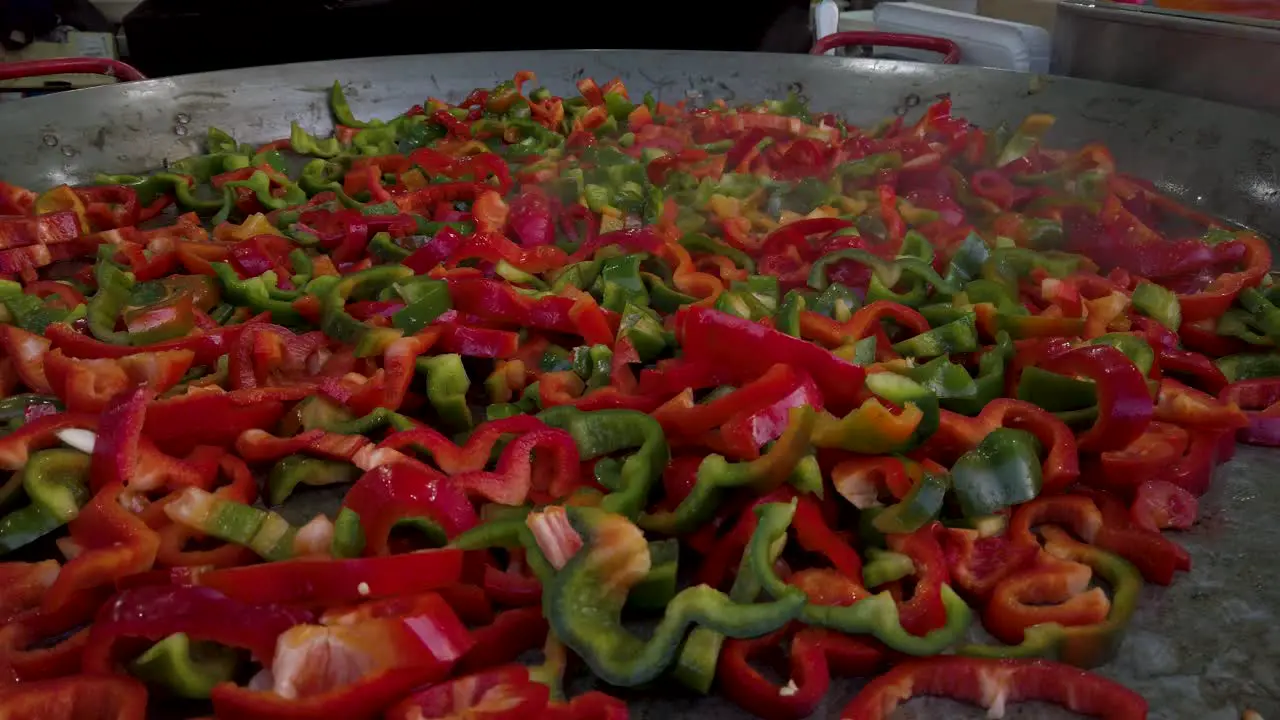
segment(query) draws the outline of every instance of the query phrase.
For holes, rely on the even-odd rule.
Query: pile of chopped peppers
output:
[[[1241,442],[1280,447],[1280,296],[1267,243],[1167,200],[1148,183],[1119,173],[1103,146],[1068,153],[1041,146],[1054,118],[1032,115],[1018,128],[977,129],[939,100],[918,119],[860,129],[791,98],[743,107],[672,105],[583,78],[575,98],[555,97],[525,73],[453,105],[434,98],[389,121],[356,119],[337,83],[330,94],[336,132],[320,138],[294,123],[290,137],[256,147],[210,128],[206,151],[148,175],[101,175],[94,185],[34,191],[0,183],[0,464],[8,475],[0,489],[0,702],[6,718],[137,720],[172,697],[203,701],[216,718],[626,718],[617,689],[660,683],[721,695],[766,720],[797,720],[815,712],[834,677],[868,678],[843,718],[882,718],[911,696],[940,695],[1001,711],[1007,702],[1038,699],[1109,719],[1146,718],[1143,698],[1090,671],[1115,655],[1145,583],[1167,585],[1192,562],[1168,531],[1192,527],[1215,467]],[[300,518],[288,508],[339,489],[334,511]],[[597,689],[574,697],[566,688],[589,672]]]

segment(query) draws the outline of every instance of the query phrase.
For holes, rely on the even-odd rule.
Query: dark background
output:
[[[737,2],[655,0],[633,3],[587,2],[581,0],[535,3],[483,2],[473,0],[231,0],[147,0],[127,17],[124,24],[129,46],[129,61],[149,76],[157,76],[290,62],[401,54],[583,48],[638,49],[762,50],[776,52],[804,52],[811,42],[808,26],[808,0],[748,0]]]

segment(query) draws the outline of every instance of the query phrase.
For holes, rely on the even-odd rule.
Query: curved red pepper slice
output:
[[[539,717],[545,710],[550,697],[550,691],[547,685],[530,680],[527,668],[521,665],[506,665],[474,674],[456,678],[419,692],[405,699],[386,712],[384,720],[506,720],[522,720]]]
[[[992,430],[1002,427],[1026,430],[1036,436],[1047,452],[1042,465],[1042,495],[1060,492],[1072,484],[1080,475],[1076,438],[1071,429],[1055,416],[1028,402],[1009,398],[1001,398],[988,403],[977,418],[970,418],[945,410],[940,411],[939,427],[925,446],[925,455],[950,463],[964,453],[976,448]]]
[[[1056,704],[1078,713],[1114,720],[1144,720],[1147,716],[1147,703],[1139,694],[1114,681],[1065,664],[1041,660],[997,660],[949,656],[939,656],[904,662],[869,682],[841,713],[842,720],[884,720],[903,702],[917,696],[941,696],[993,709],[1011,703],[1026,701],[1041,701]]]
[[[469,673],[516,661],[521,654],[542,646],[546,638],[548,625],[539,605],[506,610],[498,614],[491,623],[472,632],[474,644],[458,663],[455,670],[459,673]]]
[[[1247,234],[1237,238],[1236,242],[1242,243],[1245,247],[1243,262],[1244,267],[1239,271],[1218,276],[1203,290],[1194,294],[1178,296],[1184,324],[1193,323],[1200,320],[1215,319],[1225,313],[1243,289],[1258,285],[1272,267],[1272,254],[1266,241],[1252,234]]]
[[[251,650],[259,660],[266,662],[274,656],[277,638],[289,628],[312,620],[312,615],[305,611],[274,605],[246,603],[205,587],[175,586],[150,586],[124,590],[103,607],[91,628],[84,659],[84,668],[87,673],[116,673],[117,646],[129,639],[144,639],[155,642],[180,631],[193,639],[214,641],[226,646]]]
[[[1110,611],[1110,600],[1101,588],[1088,588],[1093,571],[1087,566],[1041,554],[1035,566],[1004,579],[995,587],[983,613],[983,626],[996,637],[1007,644],[1016,645],[1022,642],[1026,628],[1045,623],[1056,623],[1064,627],[1086,626],[1103,622]]]
[[[402,449],[411,445],[419,446],[430,454],[435,465],[448,475],[481,469],[488,464],[494,446],[503,434],[520,434],[548,428],[542,421],[531,415],[518,415],[512,417],[486,422],[473,431],[463,446],[459,447],[439,432],[427,427],[416,428],[391,434],[379,444],[378,448]]]
[[[471,494],[476,494],[490,501],[506,505],[521,505],[534,487],[534,454],[540,462],[551,462],[553,469],[547,486],[536,489],[550,492],[553,497],[562,497],[571,493],[578,483],[580,461],[576,443],[569,433],[561,429],[547,428],[528,432],[514,439],[505,447],[494,471],[475,470],[456,474],[450,479],[453,485]]]
[[[1031,564],[1039,553],[1036,545],[1023,542],[1016,542],[1005,536],[983,537],[975,530],[937,526],[937,534],[947,560],[952,584],[971,597],[984,603],[1001,581]]]
[[[1127,497],[1140,484],[1165,472],[1183,457],[1190,443],[1190,434],[1184,429],[1168,422],[1152,421],[1142,435],[1123,448],[1106,451],[1099,455],[1099,472],[1088,473],[1088,484],[1117,492]]]
[[[1280,447],[1280,379],[1272,378],[1264,378],[1236,382],[1224,388],[1218,397],[1225,402],[1233,403],[1244,409],[1249,425],[1237,432],[1237,437],[1241,442],[1272,447]]]
[[[1138,487],[1129,512],[1134,525],[1143,529],[1157,532],[1170,528],[1184,530],[1188,529],[1196,522],[1199,507],[1197,498],[1187,490],[1173,483],[1161,480],[1149,480]]]
[[[91,430],[98,428],[98,417],[92,414],[63,412],[36,418],[26,423],[13,432],[0,438],[0,469],[12,472],[19,472],[25,466],[32,452],[51,447],[61,442],[55,434],[60,430],[74,428]]]
[[[93,449],[90,482],[90,488],[96,492],[108,485],[117,484],[125,486],[135,473],[140,453],[139,448],[148,404],[155,395],[153,391],[142,384],[122,392],[110,399],[99,417],[97,438]]]
[[[860,367],[838,357],[821,347],[742,318],[702,307],[683,307],[676,315],[677,336],[688,360],[726,366],[740,384],[761,377],[775,364],[787,364],[810,375],[836,412],[845,411],[854,405],[863,385],[865,371]]]
[[[164,451],[177,455],[185,455],[198,445],[231,447],[245,430],[273,428],[284,414],[283,400],[291,399],[289,393],[262,392],[255,390],[223,391],[219,388],[193,389],[186,394],[154,401],[148,406],[143,431],[146,436]]]
[[[1091,345],[1072,349],[1050,357],[1040,363],[1040,367],[1051,372],[1088,377],[1096,383],[1098,396],[1098,419],[1092,427],[1078,438],[1079,449],[1086,451],[1102,451],[1123,448],[1140,436],[1149,424],[1153,414],[1151,398],[1142,373],[1133,362],[1116,348],[1104,345]]]
[[[218,590],[233,599],[256,604],[304,604],[328,606],[433,590],[459,582],[462,569],[462,552],[454,549],[438,549],[393,556],[342,560],[295,560],[209,571],[199,576],[200,585]]]
[[[23,383],[32,392],[47,394],[52,392],[44,371],[44,356],[49,351],[51,344],[49,340],[12,325],[0,325],[0,346],[8,357],[12,359],[13,365]]]
[[[195,353],[194,365],[213,366],[221,356],[227,354],[237,338],[248,327],[263,320],[264,315],[249,319],[245,324],[227,326],[195,335],[145,346],[126,346],[107,343],[77,332],[64,323],[53,323],[45,330],[45,335],[54,347],[60,348],[68,357],[83,358],[118,358],[146,351],[155,352],[171,350],[190,350]]]
[[[1165,378],[1161,380],[1153,415],[1153,419],[1174,423],[1188,429],[1217,430],[1233,430],[1247,427],[1249,420],[1237,404],[1228,401],[1222,401],[1211,395],[1191,388],[1171,378]]]
[[[0,688],[0,703],[6,720],[146,720],[147,689],[141,682],[123,675],[107,676],[77,675],[77,676],[23,683]]]
[[[484,564],[482,584],[484,590],[494,601],[504,605],[516,607],[537,605],[541,599],[542,590],[540,582],[529,571],[523,560],[523,552],[519,550],[511,550],[508,565],[505,569],[500,569],[488,558]]]
[[[389,555],[389,536],[396,523],[413,517],[425,517],[439,524],[450,538],[476,525],[478,521],[474,510],[462,489],[445,476],[413,463],[395,463],[380,466],[365,473],[347,493],[343,505],[359,515],[366,539],[365,553],[369,555]]]
[[[69,410],[80,412],[100,412],[112,397],[134,385],[144,384],[157,393],[163,393],[178,383],[192,365],[194,353],[189,350],[138,353],[118,359],[78,359],[66,357],[58,348],[44,355],[44,370],[52,392],[63,400]]]
[[[746,416],[748,423],[750,417],[771,407],[801,389],[802,375],[787,365],[777,364],[768,369],[763,375],[748,382],[732,392],[711,401],[678,408],[669,403],[659,408],[651,415],[663,425],[664,431],[669,435],[695,436],[724,424],[736,416]],[[788,416],[786,410],[782,411],[782,430],[786,425]]]
[[[264,430],[245,430],[236,441],[236,450],[243,459],[251,463],[271,462],[299,452],[335,460],[351,461],[357,452],[372,442],[362,435],[347,435],[316,429],[288,438],[277,437]]]
[[[909,633],[921,636],[946,624],[946,613],[941,594],[942,589],[950,580],[945,557],[931,525],[927,525],[910,534],[893,534],[885,536],[890,550],[909,556],[914,564],[915,584],[909,600],[897,602],[902,626]]]
[[[862,581],[862,562],[857,550],[831,528],[827,523],[818,504],[806,494],[797,499],[796,511],[792,526],[795,531],[798,544],[806,551],[821,555],[829,561],[835,570],[851,579],[860,585]]]

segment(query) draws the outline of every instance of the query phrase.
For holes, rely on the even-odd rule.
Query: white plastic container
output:
[[[877,31],[905,33],[949,38],[961,48],[960,64],[995,68],[1025,72],[1048,73],[1052,40],[1043,27],[988,18],[912,2],[882,3],[875,7],[873,16]],[[926,61],[936,58],[933,53],[901,49],[893,52],[904,57]]]

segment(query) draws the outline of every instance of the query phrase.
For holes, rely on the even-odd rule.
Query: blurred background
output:
[[[954,42],[959,63],[1026,72],[1063,74],[1160,89],[1280,112],[1280,85],[1250,80],[1280,74],[1280,0],[845,0],[655,1],[621,4],[563,0],[550,4],[441,0],[0,0],[0,77],[4,77],[4,63],[65,57],[121,58],[151,77],[281,63],[383,55],[533,49],[606,48],[690,49],[805,53],[823,36],[841,32],[928,36]],[[0,80],[0,100],[114,81],[110,76],[64,75]],[[850,36],[836,54],[938,62],[945,53],[900,47],[881,36]]]

